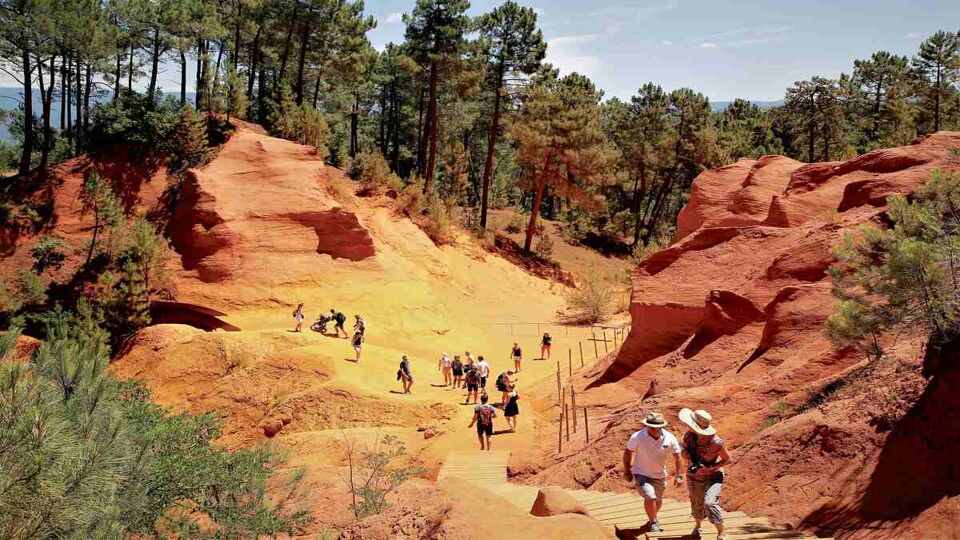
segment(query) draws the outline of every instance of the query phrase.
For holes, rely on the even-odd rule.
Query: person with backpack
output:
[[[295,320],[295,327],[293,332],[301,332],[303,322],[305,318],[303,311],[304,303],[299,303],[295,309],[293,313],[293,317]]]
[[[522,353],[521,348],[517,342],[514,342],[511,352],[511,357],[514,361],[515,371],[519,373],[521,371],[521,367]]]
[[[508,430],[512,433],[516,432],[517,417],[519,414],[518,404],[519,396],[514,386],[509,386],[508,399],[504,408],[504,416],[510,429]]]
[[[438,371],[441,371],[444,379],[444,385],[445,387],[452,384],[452,363],[449,357],[446,352],[443,352],[438,362]]]
[[[467,391],[466,398],[464,404],[469,404],[471,395],[473,396],[473,403],[476,404],[477,402],[480,385],[480,376],[479,369],[475,366],[471,364],[468,364],[465,370],[464,379]]]
[[[410,368],[408,357],[404,355],[401,360],[397,374],[397,380],[400,380],[402,384],[404,394],[410,394],[412,385],[414,381]]]
[[[514,374],[514,371],[509,371],[499,374],[495,382],[496,389],[502,393],[502,397],[500,403],[501,407],[507,404],[509,390],[513,385],[513,381],[511,381],[510,376]]]
[[[357,331],[354,335],[352,340],[352,344],[356,354],[356,362],[359,363],[364,339],[362,332]]]
[[[453,360],[451,363],[451,368],[453,379],[453,388],[456,389],[461,388],[463,380],[464,368],[459,355],[455,355]]]
[[[488,396],[484,393],[481,397],[481,404],[475,407],[473,418],[468,428],[472,428],[476,424],[479,442],[482,450],[491,451],[491,438],[493,434],[493,418],[496,417],[496,410],[493,406],[488,404]]]
[[[334,309],[330,310],[332,318],[335,323],[335,332],[339,338],[342,331],[344,338],[349,338],[349,334],[345,331],[344,325],[346,320],[346,316],[341,312]]]
[[[551,354],[552,338],[546,331],[543,335],[541,342],[541,360],[549,359]]]

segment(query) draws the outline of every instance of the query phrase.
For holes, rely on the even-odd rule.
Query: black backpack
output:
[[[335,315],[335,319],[338,324],[342,325],[346,320],[346,316],[341,312],[337,312]]]

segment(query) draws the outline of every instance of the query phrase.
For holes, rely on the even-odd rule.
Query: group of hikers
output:
[[[645,527],[648,532],[659,532],[663,530],[658,520],[658,513],[663,503],[663,497],[669,477],[668,465],[673,461],[676,471],[673,484],[680,488],[686,481],[695,525],[690,537],[699,538],[703,535],[701,527],[704,518],[717,528],[717,540],[727,540],[724,530],[724,513],[719,503],[721,490],[725,479],[724,467],[732,460],[724,440],[718,436],[712,417],[707,411],[684,408],[679,411],[678,418],[688,429],[680,442],[674,434],[666,430],[667,422],[663,414],[650,411],[643,420],[644,428],[632,434],[623,453],[623,473],[626,480],[634,483],[638,492],[644,501],[644,508],[648,521]],[[684,469],[683,460],[688,464]]]
[[[338,310],[331,308],[328,313],[321,313],[309,329],[327,336],[327,324],[333,321],[335,337],[351,338],[345,329],[345,325],[347,318],[345,314]],[[355,354],[355,362],[360,361],[365,335],[366,323],[360,314],[355,314],[354,332],[351,341]],[[304,303],[299,303],[292,314],[296,324],[292,332],[301,332],[303,322],[305,318],[303,307]]]

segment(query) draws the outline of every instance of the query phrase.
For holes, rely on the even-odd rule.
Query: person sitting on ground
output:
[[[514,385],[513,386],[508,387],[508,400],[504,408],[504,415],[510,428],[509,430],[512,434],[516,431],[517,421],[517,417],[519,414],[518,403],[519,396]]]
[[[345,331],[344,325],[346,320],[346,316],[341,312],[334,309],[330,309],[332,319],[335,323],[335,330],[338,338],[342,332],[344,338],[349,338],[349,334]]]
[[[491,368],[482,355],[478,356],[477,366],[481,378],[480,383],[481,388],[485,389]]]
[[[452,376],[452,363],[449,357],[446,352],[443,352],[438,362],[438,371],[441,371],[444,379],[444,385],[445,387],[452,384],[453,379]]]
[[[397,379],[402,382],[403,392],[405,394],[410,394],[412,385],[414,381],[410,367],[408,358],[405,354],[402,358],[397,374]]]
[[[362,332],[357,331],[354,335],[352,340],[352,344],[356,354],[356,362],[359,363],[364,339]]]
[[[658,518],[658,513],[662,506],[670,458],[672,457],[676,468],[675,485],[680,486],[683,481],[680,444],[675,436],[664,428],[668,424],[660,412],[649,412],[643,422],[646,427],[632,434],[627,443],[623,455],[624,477],[636,486],[638,492],[644,501],[644,509],[648,519],[646,532],[658,532],[662,531]]]
[[[692,515],[696,522],[695,528],[691,534],[694,538],[700,538],[702,534],[701,525],[704,517],[717,528],[717,540],[727,540],[724,531],[724,514],[719,502],[722,486],[726,478],[723,467],[731,461],[731,457],[726,447],[725,441],[717,435],[717,430],[712,424],[712,417],[707,411],[684,408],[679,411],[679,419],[690,428],[685,435],[682,443],[683,455],[689,465],[687,472],[688,491],[692,509]]]
[[[294,332],[301,332],[303,322],[305,318],[303,311],[304,303],[299,303],[295,309],[293,313],[293,317],[295,320],[295,325]]]
[[[471,422],[468,428],[473,427],[476,423],[481,450],[491,451],[491,438],[493,434],[493,418],[496,417],[496,409],[492,406],[488,404],[488,396],[485,392],[481,397],[481,404],[474,407],[474,414]]]
[[[453,360],[451,363],[451,368],[453,379],[453,388],[456,389],[461,388],[462,384],[463,376],[463,365],[460,359],[460,355],[455,355]]]
[[[358,332],[362,335],[365,335],[366,324],[364,319],[358,314],[356,314],[355,317],[354,332]]]
[[[496,389],[502,393],[500,404],[502,406],[506,405],[508,398],[509,388],[514,384],[510,377],[515,373],[513,370],[499,374],[495,382]]]
[[[543,335],[541,342],[541,360],[545,360],[550,358],[551,352],[552,338],[546,331]]]
[[[511,352],[511,357],[514,362],[515,371],[519,373],[521,369],[522,352],[520,347],[518,343],[514,342]]]
[[[465,369],[464,379],[467,391],[466,395],[465,404],[470,403],[470,397],[473,396],[473,403],[476,404],[477,402],[480,385],[480,378],[479,369],[474,365],[468,364]]]

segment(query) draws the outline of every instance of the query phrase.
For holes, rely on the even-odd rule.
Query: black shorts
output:
[[[481,377],[480,386],[485,388],[486,386],[487,381],[487,377]]]
[[[461,377],[463,376],[463,372],[462,369],[458,369],[454,368],[453,371],[453,375],[456,377]]]
[[[466,386],[468,391],[475,392],[479,390],[479,386],[476,382],[470,383],[468,382]]]
[[[477,427],[477,431],[478,435],[482,435],[493,436],[493,427],[492,423],[490,424],[482,424],[478,422],[476,425]]]

